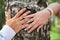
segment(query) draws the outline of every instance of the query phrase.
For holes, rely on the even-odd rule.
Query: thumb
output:
[[[10,19],[11,19],[11,10],[9,8],[8,11],[6,15],[6,21]]]

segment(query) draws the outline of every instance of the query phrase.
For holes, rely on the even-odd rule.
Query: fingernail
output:
[[[10,9],[7,10],[10,11]]]
[[[28,29],[23,29],[26,31]]]
[[[39,30],[36,31],[39,32]]]
[[[27,11],[30,13],[32,11]]]
[[[28,33],[30,33],[29,30]]]

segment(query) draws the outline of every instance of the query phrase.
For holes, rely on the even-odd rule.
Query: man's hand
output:
[[[26,25],[25,22],[27,22],[29,20],[29,18],[26,19],[22,19],[30,13],[30,11],[25,12],[26,11],[26,8],[24,8],[18,12],[13,18],[11,18],[11,12],[9,8],[7,15],[6,15],[6,25],[10,26],[16,33],[23,29],[23,28],[25,28],[25,25]],[[20,14],[24,13],[23,15]],[[25,13],[24,12],[25,12]]]
[[[33,22],[30,24],[28,24],[30,25],[26,27],[25,30],[29,31],[27,32],[30,33],[37,28],[37,30],[38,32],[40,28],[45,24],[46,24],[46,23],[48,20],[50,16],[50,12],[47,10],[42,10],[44,11],[40,11],[34,14],[29,15],[24,18],[31,18],[27,23]]]

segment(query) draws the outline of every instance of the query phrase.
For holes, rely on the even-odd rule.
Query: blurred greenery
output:
[[[50,35],[51,33],[50,37],[51,35],[51,40],[60,40],[60,34],[59,27],[60,29],[59,25],[60,27],[60,21],[56,16],[55,18],[55,25],[52,25]],[[4,0],[0,0],[0,12],[1,10],[0,16],[2,16],[2,20],[1,18],[0,20],[3,26],[5,23],[5,19],[4,6]],[[50,4],[54,2],[56,2],[60,3],[60,0],[48,0],[49,5]],[[0,24],[0,29],[2,27]],[[1,7],[1,5],[2,5],[2,6]]]
[[[51,33],[50,37],[51,35],[51,40],[60,40],[60,18],[59,20],[56,16],[55,19],[55,25],[56,26],[52,25],[50,35]]]
[[[5,17],[4,13],[5,15],[4,8],[4,0],[0,0],[0,18],[1,16],[0,23],[0,30],[5,22]]]
[[[48,0],[49,3],[57,2],[60,3],[60,0]]]
[[[55,18],[55,25],[52,25],[50,34],[51,38],[51,40],[60,40],[60,18],[59,20],[56,16]],[[60,0],[48,0],[49,5],[50,4],[56,2],[60,3]]]
[[[57,27],[52,26],[52,29],[50,33],[51,33],[50,37],[51,35],[51,40],[60,40],[60,34],[57,29]]]

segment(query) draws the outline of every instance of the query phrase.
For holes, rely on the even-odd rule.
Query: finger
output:
[[[24,29],[25,28],[29,26],[29,24],[23,24],[22,28]]]
[[[25,28],[29,26],[29,24],[25,24],[25,26],[24,24]]]
[[[21,28],[26,28],[27,24],[23,24],[23,27]]]
[[[30,18],[35,16],[35,14],[30,14],[32,15],[29,15],[23,18]]]
[[[22,16],[23,17],[24,17],[30,13],[30,11],[25,12]]]
[[[27,30],[28,30],[35,25],[36,21],[35,21],[29,25],[30,26],[24,29]]]
[[[29,11],[25,12],[21,17],[18,18],[21,20],[31,12]]]
[[[37,32],[39,32],[40,28],[44,25],[40,25],[37,29]]]
[[[27,22],[28,20],[29,22],[29,17],[28,19],[24,19],[20,22],[23,24]]]
[[[26,8],[21,9],[17,14],[16,14],[14,18],[18,18],[22,13],[26,11]]]
[[[11,10],[9,9],[6,15],[6,20],[12,19],[11,18]]]
[[[30,19],[27,23],[33,22],[34,20],[34,18]]]
[[[35,25],[27,32],[30,33],[34,30],[39,26],[39,22],[35,24]]]

